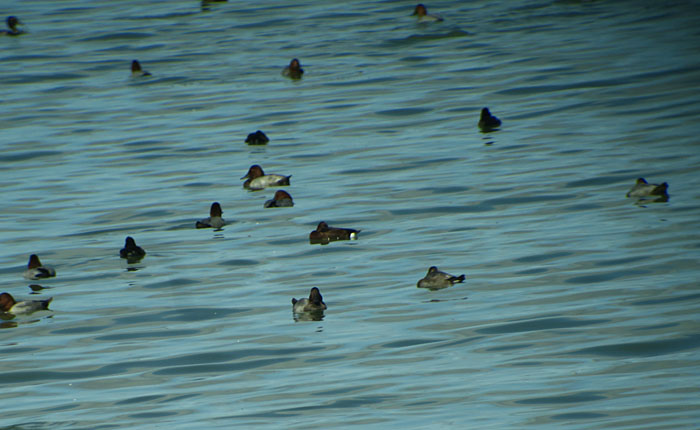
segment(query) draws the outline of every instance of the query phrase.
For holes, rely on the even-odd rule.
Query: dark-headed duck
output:
[[[52,277],[56,276],[56,272],[52,267],[44,266],[41,263],[38,256],[34,254],[32,254],[29,259],[28,266],[27,270],[23,273],[24,278],[34,280]]]
[[[483,131],[489,131],[493,130],[497,128],[501,125],[501,121],[496,117],[492,115],[487,107],[484,107],[481,112],[480,119],[478,123],[478,127]]]
[[[135,241],[131,236],[126,237],[124,249],[123,247],[120,251],[120,257],[125,259],[129,262],[136,262],[142,259],[146,254],[144,249],[136,245]]]
[[[308,299],[304,298],[298,300],[292,297],[293,312],[297,313],[310,312],[319,312],[327,309],[326,305],[323,301],[322,295],[317,287],[313,287],[310,291],[309,297]]]
[[[208,11],[212,5],[214,5],[222,3],[227,2],[227,0],[202,0],[201,3],[201,10],[204,11]]]
[[[412,15],[417,16],[420,22],[439,21],[443,21],[443,18],[438,15],[428,14],[426,6],[422,4],[417,4]]]
[[[243,185],[244,188],[252,190],[261,190],[267,187],[274,186],[290,185],[290,179],[291,175],[287,176],[276,174],[265,174],[261,166],[257,165],[252,165],[249,169],[246,175],[240,178],[242,179],[247,179]]]
[[[355,229],[343,228],[329,227],[327,223],[323,221],[321,221],[315,230],[310,233],[309,237],[310,243],[315,244],[319,243],[326,244],[332,241],[343,240],[353,240],[357,239],[357,236],[360,231]]]
[[[151,76],[151,73],[147,71],[143,70],[138,60],[133,60],[132,62],[131,69],[133,78],[134,77],[147,76]]]
[[[639,198],[644,197],[668,197],[667,190],[669,185],[665,182],[661,184],[651,184],[647,182],[644,178],[638,178],[635,185],[629,191],[626,196],[629,197],[635,197]]]
[[[248,145],[264,145],[269,142],[269,138],[261,130],[257,130],[257,131],[248,135],[245,141]]]
[[[290,194],[283,190],[277,190],[274,195],[273,199],[267,200],[264,204],[264,208],[279,207],[290,207],[294,206],[292,198]]]
[[[0,311],[16,315],[23,314],[29,314],[41,310],[48,310],[48,307],[52,299],[51,297],[45,300],[30,300],[17,302],[11,294],[4,292],[0,294]]]
[[[17,17],[13,16],[7,16],[6,23],[9,30],[3,30],[0,34],[11,36],[17,36],[22,34],[25,32],[22,30],[17,28],[17,25],[22,24]]]
[[[433,290],[441,289],[449,287],[456,283],[462,283],[465,279],[465,275],[456,276],[440,271],[437,267],[433,266],[429,268],[429,269],[425,277],[418,281],[417,286],[419,288],[427,288]]]
[[[222,217],[222,208],[218,202],[214,202],[211,206],[210,211],[210,216],[204,219],[200,220],[196,222],[196,228],[212,228],[219,229],[225,225],[225,221]]]
[[[298,59],[295,58],[290,61],[289,65],[284,68],[282,72],[282,76],[288,77],[292,79],[301,79],[302,75],[304,71],[301,67]]]

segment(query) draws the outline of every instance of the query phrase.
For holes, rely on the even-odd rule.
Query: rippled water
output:
[[[0,321],[2,429],[170,428],[370,428],[673,429],[697,428],[700,375],[700,233],[700,85],[700,16],[697,2],[565,1],[435,2],[427,6],[445,17],[442,23],[418,24],[410,15],[414,3],[393,1],[311,2],[230,2],[203,7],[195,1],[141,2],[14,2],[2,13],[18,15],[30,32],[20,37],[1,37],[0,185],[3,197],[0,262],[1,288],[19,298],[54,298],[51,311]],[[245,192],[239,179],[256,162],[270,172],[292,175],[293,208],[262,209],[275,190]],[[306,296],[311,286],[319,286],[329,307],[322,321],[294,321],[289,300]],[[360,240],[310,246],[307,234],[320,222],[361,229]],[[668,202],[637,202],[624,196],[637,177],[670,184]],[[430,265],[468,277],[464,284],[433,292],[415,287]],[[31,252],[56,269],[59,276],[32,288],[20,276]],[[229,224],[221,231],[193,229],[213,201],[220,201]],[[141,263],[129,266],[117,254],[128,234],[149,253]],[[481,134],[475,125],[483,105],[504,121],[500,131]],[[279,71],[295,56],[307,71],[299,82],[282,78]],[[264,148],[244,145],[245,136],[260,128],[272,139]],[[153,77],[130,79],[130,60],[138,58]]]

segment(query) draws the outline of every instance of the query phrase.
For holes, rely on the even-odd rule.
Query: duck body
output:
[[[151,76],[151,73],[147,71],[143,70],[138,60],[133,60],[131,65],[132,77]]]
[[[37,255],[33,254],[30,256],[26,271],[23,273],[23,277],[30,280],[35,280],[48,278],[56,276],[55,270],[51,267],[42,265]]]
[[[47,310],[50,303],[52,300],[52,296],[44,300],[30,300],[17,302],[9,293],[3,292],[5,293],[0,294],[0,311],[16,315],[27,314],[42,310]]]
[[[290,61],[290,64],[283,69],[282,75],[289,78],[297,80],[301,78],[304,72],[300,65],[300,63],[298,59],[295,58]]]
[[[419,288],[427,288],[432,290],[443,289],[451,286],[455,283],[462,283],[465,279],[465,275],[463,274],[459,276],[454,276],[445,272],[440,271],[436,266],[429,267],[429,269],[425,277],[418,281],[417,286]]]
[[[659,196],[664,197],[668,197],[668,183],[665,182],[661,184],[651,184],[647,182],[644,178],[638,178],[635,185],[629,191],[626,196],[629,197],[643,198],[644,197],[655,197]]]
[[[261,130],[257,130],[257,131],[248,135],[245,141],[248,145],[264,145],[269,142],[269,138]]]
[[[222,217],[222,210],[220,204],[217,202],[213,202],[210,208],[210,216],[204,219],[200,220],[196,222],[196,228],[213,228],[218,229],[222,227],[226,224],[225,220]]]
[[[323,299],[319,290],[317,287],[313,287],[310,291],[309,299],[303,298],[298,300],[292,297],[293,312],[297,313],[312,312],[320,312],[327,309],[326,305],[323,301]]]
[[[434,22],[443,21],[443,19],[440,15],[429,14],[426,7],[422,4],[417,4],[412,15],[417,16],[419,22]]]
[[[210,228],[219,229],[225,226],[225,220],[221,217],[207,217],[207,218],[196,221],[196,228],[200,229],[203,228]]]
[[[294,205],[292,197],[286,191],[282,190],[277,190],[274,195],[273,199],[267,200],[264,204],[264,208],[285,207],[293,207]]]
[[[132,237],[127,237],[125,241],[125,246],[120,251],[120,258],[126,259],[130,262],[135,262],[141,260],[146,254],[145,250],[137,245]]]
[[[309,237],[310,243],[315,244],[317,243],[326,244],[332,241],[343,240],[353,240],[357,239],[357,236],[360,231],[355,229],[331,227],[323,221],[321,221],[315,230],[310,233]]]
[[[480,119],[478,123],[478,127],[483,131],[490,131],[500,127],[501,123],[500,119],[499,119],[491,114],[488,108],[484,107],[481,112]]]
[[[287,176],[276,174],[265,174],[260,165],[254,165],[249,168],[248,173],[240,179],[247,179],[243,185],[244,188],[252,190],[260,190],[272,186],[281,186],[290,185],[290,181],[291,175]]]

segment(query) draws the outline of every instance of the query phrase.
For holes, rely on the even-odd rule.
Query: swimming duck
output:
[[[222,217],[222,210],[220,205],[217,201],[211,204],[210,213],[210,217],[200,220],[196,222],[196,228],[212,228],[219,229],[225,225],[225,221]]]
[[[43,266],[39,259],[37,255],[31,254],[29,259],[28,266],[27,270],[23,273],[24,278],[34,280],[52,277],[56,276],[55,270],[51,267]]]
[[[304,71],[301,67],[298,59],[295,58],[290,61],[289,65],[284,68],[282,72],[282,76],[288,77],[292,79],[301,79],[302,75]]]
[[[323,221],[321,221],[315,230],[310,233],[309,237],[310,243],[315,244],[317,243],[326,244],[332,241],[341,240],[353,240],[357,239],[357,235],[360,231],[355,229],[343,228],[329,227],[327,223]]]
[[[487,107],[484,107],[481,112],[480,121],[479,119],[478,126],[484,131],[489,131],[493,130],[497,128],[501,125],[501,121],[496,117],[492,115]]]
[[[455,283],[462,283],[465,279],[465,275],[463,274],[457,277],[441,271],[435,266],[431,266],[428,271],[425,277],[418,281],[417,286],[419,288],[427,288],[432,290],[443,289],[451,286]]]
[[[17,28],[17,25],[22,24],[17,17],[13,16],[7,16],[6,23],[9,30],[2,30],[1,34],[12,36],[17,36],[22,34],[25,32],[22,30]]]
[[[322,295],[317,287],[313,287],[310,291],[309,297],[308,299],[304,298],[298,300],[292,297],[293,312],[297,313],[310,312],[320,312],[327,309],[326,305],[323,301]]]
[[[245,141],[248,145],[264,145],[268,143],[270,139],[260,130],[258,130],[254,133],[250,133],[247,137]]]
[[[635,185],[629,191],[626,196],[629,197],[644,197],[657,196],[668,197],[667,190],[669,185],[665,182],[661,184],[651,184],[647,182],[644,178],[638,178]]]
[[[200,6],[202,11],[204,12],[209,11],[211,6],[226,2],[228,1],[226,0],[202,0]]]
[[[428,14],[426,6],[422,4],[417,4],[412,15],[417,15],[419,22],[442,21],[444,19],[438,15]]]
[[[134,77],[147,76],[151,76],[151,73],[147,71],[142,70],[142,68],[138,60],[133,60],[131,65],[132,75]]]
[[[273,199],[267,200],[264,204],[264,208],[285,207],[290,207],[294,206],[294,204],[291,195],[285,191],[281,190],[277,190],[274,195]]]
[[[136,262],[142,259],[146,254],[144,249],[136,245],[135,240],[131,237],[126,237],[124,249],[123,247],[120,251],[120,257],[125,259],[129,262]]]
[[[266,175],[260,165],[252,165],[246,175],[240,178],[243,179],[247,179],[243,185],[244,188],[252,190],[260,190],[272,186],[277,186],[290,185],[290,179],[291,175],[287,176],[272,174]]]
[[[41,310],[48,310],[49,305],[52,300],[52,296],[45,300],[30,300],[17,302],[11,294],[4,292],[0,294],[0,311],[10,313],[15,315],[22,314],[29,314]]]

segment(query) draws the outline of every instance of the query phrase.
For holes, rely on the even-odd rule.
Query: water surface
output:
[[[247,4],[231,2],[202,7],[197,1],[12,3],[4,13],[18,15],[30,32],[20,37],[1,37],[0,172],[4,211],[0,221],[0,283],[17,298],[54,298],[51,311],[0,321],[3,429],[208,428],[350,428],[689,429],[697,427],[700,372],[699,293],[700,221],[700,125],[700,20],[696,2],[558,1],[435,2],[427,5],[446,21],[419,25],[410,14],[414,5],[396,1],[286,2],[274,0]],[[252,163],[291,177],[294,208],[262,209],[275,190],[247,192],[239,179]],[[319,287],[329,308],[321,321],[294,320],[289,300],[306,296],[313,285]],[[362,230],[358,240],[310,246],[307,235],[321,221]],[[624,196],[638,177],[670,184],[668,202],[635,201]],[[430,265],[468,277],[464,284],[433,292],[415,287]],[[57,269],[58,277],[38,283],[22,280],[21,273],[31,252]],[[229,224],[220,231],[193,229],[214,201],[220,201]],[[128,234],[149,252],[144,261],[131,266],[117,256]],[[499,131],[481,134],[475,124],[484,105],[504,122]],[[299,82],[280,77],[281,68],[297,56],[306,72]],[[261,128],[272,140],[264,147],[244,145],[246,135]],[[154,76],[132,80],[128,68],[135,58]]]

